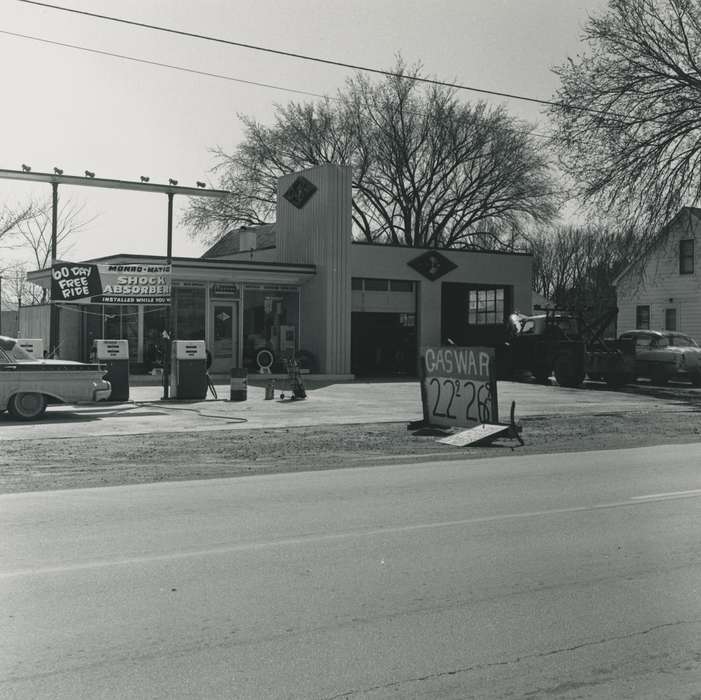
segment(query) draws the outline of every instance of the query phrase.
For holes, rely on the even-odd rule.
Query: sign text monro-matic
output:
[[[445,346],[422,348],[422,398],[425,422],[444,427],[471,427],[480,423],[498,423],[498,412],[493,349],[484,347],[472,347]]]

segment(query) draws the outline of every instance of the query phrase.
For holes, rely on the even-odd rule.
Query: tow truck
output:
[[[565,387],[578,387],[587,375],[591,379],[603,381],[615,388],[635,380],[635,363],[634,344],[623,339],[619,340],[604,338],[604,332],[619,311],[615,308],[609,309],[590,324],[584,322],[583,313],[561,308],[548,308],[535,315],[527,316],[515,313],[508,318],[508,338],[503,356],[509,375],[530,372],[538,382],[547,383],[553,373],[558,384]]]

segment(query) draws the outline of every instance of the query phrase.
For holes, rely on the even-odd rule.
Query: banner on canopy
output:
[[[171,303],[171,265],[147,263],[105,264],[75,263],[62,262],[51,266],[51,301],[63,303],[98,304],[136,304],[165,305]]]

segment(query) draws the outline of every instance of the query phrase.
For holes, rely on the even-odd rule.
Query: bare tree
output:
[[[40,303],[45,300],[47,292],[38,286],[31,283],[27,280],[27,264],[19,262],[15,262],[3,269],[2,276],[2,308],[26,306]]]
[[[629,229],[614,230],[602,225],[595,224],[586,226],[566,225],[540,231],[532,238],[531,246],[534,257],[533,284],[535,290],[561,307],[574,307],[591,319],[615,305],[616,297],[613,285],[614,279],[630,261],[639,248],[640,235]]]
[[[585,201],[613,217],[619,223],[625,221],[647,231],[645,244],[651,243],[653,235],[684,206],[697,204],[701,196],[701,4],[698,0],[609,0],[607,11],[588,20],[583,37],[590,50],[554,70],[561,82],[551,114],[556,123],[556,141],[562,168],[574,178]]]
[[[51,258],[52,215],[52,201],[36,202],[33,207],[34,214],[24,220],[16,226],[16,237],[25,253],[25,259],[39,269],[43,269],[49,265]],[[73,247],[70,238],[82,230],[95,219],[83,219],[84,205],[77,205],[70,201],[63,204],[59,201],[59,208],[57,214],[57,247],[60,253],[61,257],[65,257]]]
[[[214,151],[220,187],[233,193],[227,200],[194,200],[184,219],[196,236],[219,235],[236,225],[253,225],[274,220],[277,179],[284,174],[328,162],[352,166],[354,236],[365,240],[419,247],[470,247],[504,232],[507,242],[527,222],[545,222],[554,216],[555,191],[545,150],[535,143],[531,127],[509,116],[502,108],[491,108],[482,103],[471,105],[459,102],[454,90],[440,86],[423,87],[412,78],[420,76],[420,67],[407,68],[400,58],[394,75],[376,84],[360,74],[349,80],[336,99],[304,104],[292,103],[277,108],[274,126],[267,127],[241,115],[245,130],[245,140],[230,154],[220,147]]]
[[[33,269],[42,269],[50,266],[51,256],[52,219],[53,214],[51,200],[32,202],[16,209],[7,209],[7,219],[15,222],[5,237],[7,243],[6,247],[13,250],[13,262],[6,264],[0,272],[7,281],[3,285],[3,300],[15,303],[27,304],[46,301],[48,290],[42,292],[26,281],[26,271]],[[57,214],[57,247],[62,256],[68,255],[72,247],[70,238],[94,220],[82,218],[84,205],[77,205],[69,201],[62,205],[59,199],[59,208]]]
[[[5,206],[0,211],[0,248],[13,248],[12,239],[17,232],[18,225],[35,215],[35,204],[31,202],[25,205],[12,208]]]

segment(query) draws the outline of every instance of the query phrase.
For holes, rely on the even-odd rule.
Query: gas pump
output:
[[[204,340],[172,340],[171,348],[170,399],[202,399],[206,398],[207,386],[206,351]]]
[[[41,360],[44,356],[44,342],[42,338],[36,339],[18,338],[17,341],[18,345],[30,354],[34,359]]]
[[[112,391],[108,399],[110,401],[129,401],[129,359],[128,340],[96,339],[94,343],[95,357],[96,362],[106,367],[107,373],[104,378],[111,383]]]

